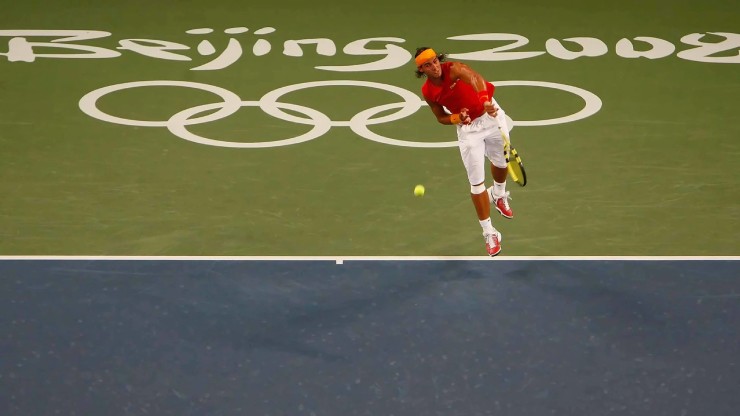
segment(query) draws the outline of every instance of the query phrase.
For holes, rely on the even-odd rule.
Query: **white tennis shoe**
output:
[[[490,202],[502,216],[509,219],[513,218],[513,212],[509,205],[508,200],[511,199],[509,191],[505,192],[504,196],[497,198],[493,194],[493,187],[488,188],[489,200]]]
[[[489,255],[489,256],[493,257],[499,254],[501,250],[501,244],[502,238],[501,233],[494,229],[492,234],[483,233],[486,244],[486,249]]]

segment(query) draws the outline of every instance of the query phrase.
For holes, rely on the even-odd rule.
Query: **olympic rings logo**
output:
[[[213,146],[236,148],[264,148],[291,145],[309,141],[324,135],[333,127],[348,127],[356,134],[366,139],[390,145],[409,147],[429,148],[454,147],[458,145],[457,141],[437,142],[424,142],[401,140],[386,137],[371,131],[369,126],[396,121],[412,115],[427,103],[418,96],[405,89],[383,83],[351,80],[318,81],[295,84],[276,89],[266,94],[257,101],[246,101],[231,91],[208,84],[184,81],[155,80],[130,82],[112,85],[95,90],[82,97],[79,102],[79,107],[85,114],[102,121],[129,126],[146,127],[165,127],[176,136],[187,141]],[[182,110],[164,121],[146,121],[117,117],[101,111],[97,106],[97,100],[115,91],[152,86],[166,86],[197,89],[213,93],[221,98],[222,102],[201,105]],[[237,112],[242,107],[258,107],[267,114],[285,121],[312,126],[311,130],[304,134],[283,140],[254,142],[237,142],[218,140],[203,137],[189,131],[188,126],[221,120]],[[350,120],[338,121],[330,119],[326,114],[305,106],[281,102],[278,100],[288,93],[305,89],[328,86],[353,86],[380,89],[398,95],[403,101],[369,108],[354,115]],[[577,121],[593,115],[600,110],[602,103],[598,96],[584,89],[562,84],[536,81],[496,81],[495,86],[526,86],[550,88],[564,91],[577,95],[584,100],[585,106],[579,111],[570,115],[552,119],[528,121],[509,119],[510,126],[543,126]],[[374,117],[379,114],[394,109],[399,111],[380,117]],[[301,114],[303,118],[283,111],[288,110]],[[213,110],[217,111],[198,117],[197,115]]]

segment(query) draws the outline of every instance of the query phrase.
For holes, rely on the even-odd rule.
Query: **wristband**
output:
[[[482,90],[477,93],[479,100],[482,103],[488,102],[489,101],[489,97],[487,91],[488,90]]]
[[[450,122],[453,124],[460,124],[461,122],[461,118],[459,113],[455,114],[451,114],[450,117]]]

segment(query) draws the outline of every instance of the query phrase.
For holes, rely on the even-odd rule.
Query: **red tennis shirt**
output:
[[[444,62],[441,64],[442,72],[442,83],[438,85],[433,84],[428,78],[422,87],[422,93],[426,101],[435,102],[445,107],[453,113],[459,113],[462,108],[468,108],[471,120],[476,119],[484,113],[484,106],[480,101],[474,88],[469,84],[460,79],[454,82],[451,79],[449,75],[452,62]],[[495,89],[494,85],[486,81],[486,86],[489,96],[492,97]]]

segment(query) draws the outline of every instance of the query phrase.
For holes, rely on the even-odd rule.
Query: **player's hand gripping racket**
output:
[[[504,155],[506,159],[509,176],[519,185],[524,187],[527,183],[526,173],[521,158],[515,148],[511,146],[511,143],[508,136],[508,132],[506,126],[506,122],[502,123],[500,114],[497,118],[499,121],[499,128],[501,132],[504,143]]]

